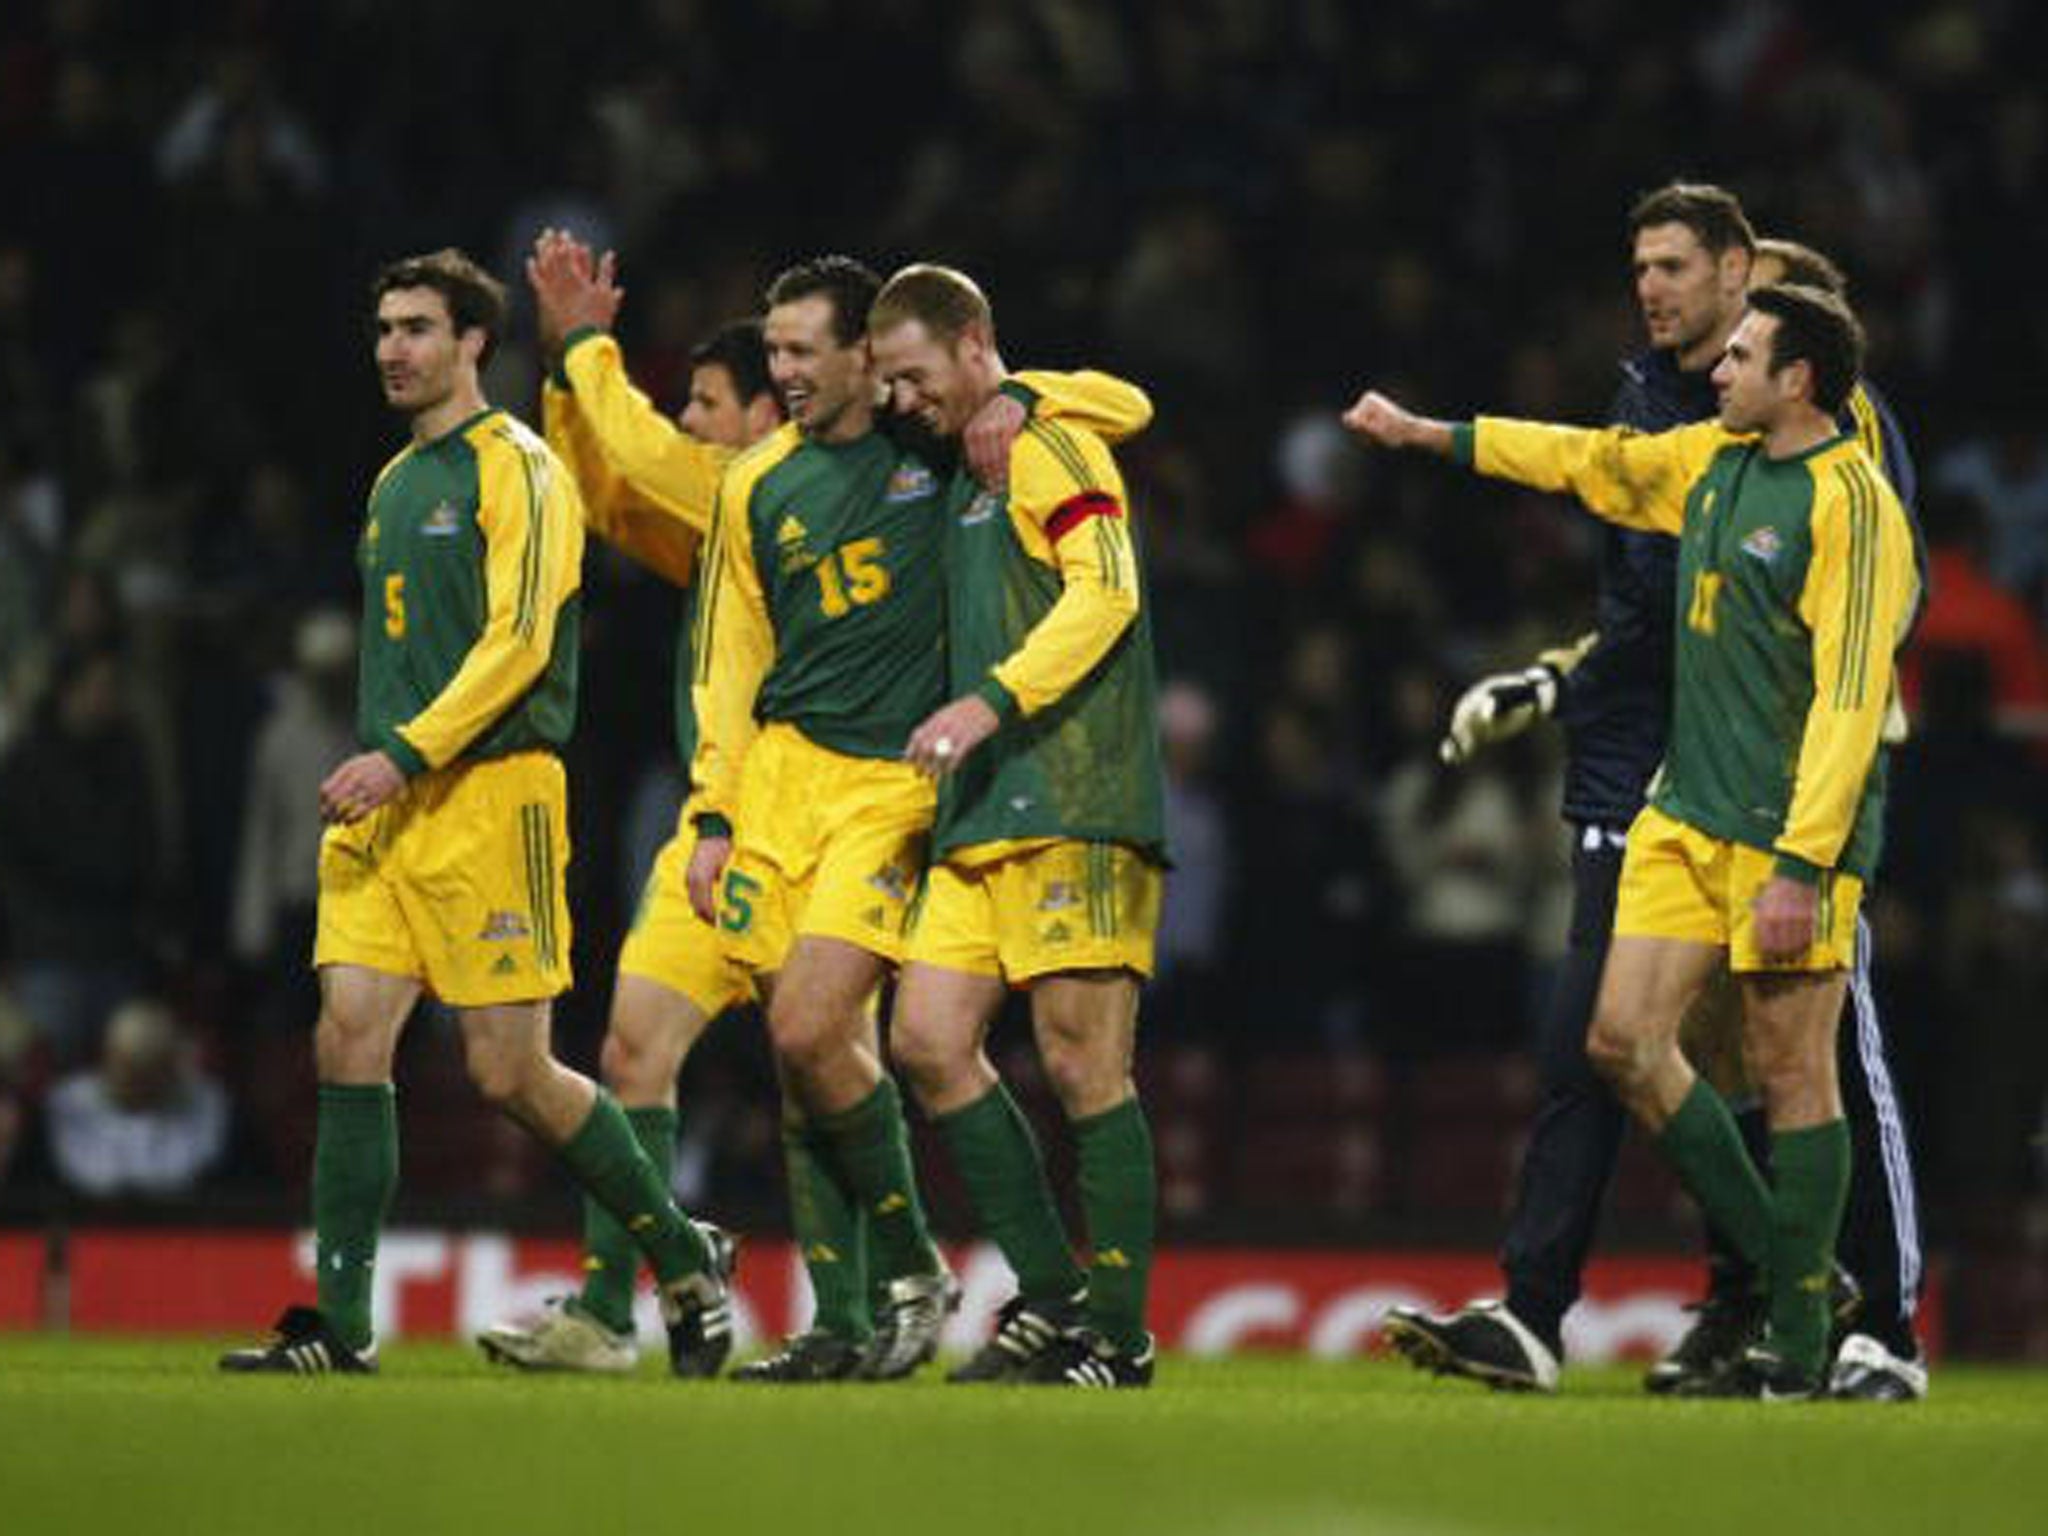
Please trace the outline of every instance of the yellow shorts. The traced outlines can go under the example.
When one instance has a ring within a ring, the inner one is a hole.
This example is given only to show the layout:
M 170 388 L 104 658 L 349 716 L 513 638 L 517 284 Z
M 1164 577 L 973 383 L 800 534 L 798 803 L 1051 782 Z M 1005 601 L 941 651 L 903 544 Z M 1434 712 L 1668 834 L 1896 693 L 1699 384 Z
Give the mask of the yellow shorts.
M 695 845 L 695 832 L 683 828 L 661 848 L 644 887 L 633 923 L 619 955 L 618 972 L 645 978 L 680 994 L 709 1019 L 753 997 L 753 987 L 747 971 L 729 953 L 717 928 L 699 918 L 690 903 L 687 885 L 688 864 Z
M 989 861 L 951 859 L 932 866 L 910 920 L 908 960 L 968 973 L 1001 977 L 1016 986 L 1050 973 L 1098 969 L 1123 969 L 1150 976 L 1163 889 L 1163 869 L 1140 853 L 1121 844 L 1062 840 L 1017 843 L 1015 851 Z
M 778 970 L 799 935 L 836 938 L 858 946 L 893 964 L 901 959 L 904 917 L 926 856 L 936 800 L 932 783 L 902 760 L 855 758 L 818 746 L 789 725 L 768 725 L 750 747 L 743 767 L 733 855 L 720 891 L 720 923 L 734 958 L 756 973 Z
M 350 964 L 418 979 L 450 1006 L 476 1006 L 553 997 L 571 986 L 570 921 L 564 884 L 569 851 L 564 771 L 557 757 L 537 750 L 422 773 L 388 803 L 358 822 L 328 829 L 321 844 L 315 965 Z
M 1757 950 L 1752 903 L 1773 874 L 1774 854 L 1702 832 L 1648 806 L 1630 827 L 1618 892 L 1614 934 L 1687 940 L 1724 947 L 1733 972 L 1779 971 L 1806 972 L 1847 968 L 1853 959 L 1856 921 L 1863 885 L 1859 878 L 1834 871 L 1821 874 L 1815 943 L 1801 956 L 1769 960 Z

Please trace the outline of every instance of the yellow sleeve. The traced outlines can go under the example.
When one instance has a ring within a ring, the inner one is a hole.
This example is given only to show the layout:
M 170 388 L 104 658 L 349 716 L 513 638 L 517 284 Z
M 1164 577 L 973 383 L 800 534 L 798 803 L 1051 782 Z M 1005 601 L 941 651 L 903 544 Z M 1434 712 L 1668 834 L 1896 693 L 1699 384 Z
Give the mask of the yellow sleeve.
M 1056 567 L 1062 583 L 1061 595 L 1009 656 L 992 668 L 989 681 L 980 691 L 1004 716 L 1017 711 L 1028 716 L 1050 705 L 1083 681 L 1136 619 L 1142 600 L 1124 486 L 1112 457 L 1098 436 L 1048 420 L 1035 420 L 1011 450 L 1010 515 L 1028 554 Z
M 1586 429 L 1490 417 L 1473 422 L 1468 453 L 1454 430 L 1454 452 L 1480 473 L 1548 491 L 1571 493 L 1599 518 L 1632 528 L 1676 534 L 1682 528 L 1687 493 L 1721 446 L 1736 439 L 1716 422 L 1700 423 L 1653 435 L 1625 427 Z
M 694 660 L 692 695 L 698 730 L 697 746 L 691 765 L 691 793 L 683 814 L 687 823 L 706 815 L 722 818 L 729 827 L 736 813 L 740 768 L 757 729 L 754 710 L 757 692 L 776 656 L 775 639 L 753 550 L 750 507 L 752 490 L 767 466 L 753 455 L 738 461 L 722 482 L 715 505 L 704 589 L 700 593 L 693 640 Z
M 1797 867 L 1833 868 L 1851 831 L 1876 754 L 1894 687 L 1894 659 L 1912 615 L 1918 581 L 1909 528 L 1899 501 L 1874 467 L 1859 454 L 1840 461 L 1818 477 L 1811 525 L 1812 551 L 1798 610 L 1811 633 L 1814 691 L 1797 759 L 1792 798 L 1776 849 Z
M 1142 389 L 1110 374 L 1089 370 L 1067 373 L 1025 370 L 1016 375 L 1016 381 L 1036 397 L 1035 418 L 1053 420 L 1084 429 L 1111 445 L 1126 441 L 1147 429 L 1153 418 L 1153 404 Z
M 581 498 L 586 529 L 603 537 L 611 537 L 610 530 L 620 515 L 629 490 L 605 459 L 601 447 L 572 391 L 550 378 L 544 385 L 542 398 L 544 434 L 549 447 L 573 476 Z
M 662 413 L 628 377 L 617 341 L 607 333 L 587 330 L 569 339 L 562 367 L 582 427 L 607 471 L 630 493 L 593 531 L 669 579 L 687 583 L 699 544 L 708 532 L 720 477 L 732 458 L 731 450 L 693 438 Z
M 547 442 L 574 476 L 582 500 L 585 528 L 676 586 L 687 586 L 695 575 L 701 539 L 698 532 L 651 500 L 638 494 L 614 468 L 575 394 L 551 380 L 544 386 L 543 405 Z
M 478 522 L 484 541 L 485 620 L 478 638 L 445 688 L 419 714 L 397 728 L 398 737 L 431 769 L 446 765 L 524 694 L 550 661 L 561 609 L 579 589 L 584 535 L 580 500 L 574 483 L 558 459 L 526 428 L 500 421 L 475 437 L 479 491 Z

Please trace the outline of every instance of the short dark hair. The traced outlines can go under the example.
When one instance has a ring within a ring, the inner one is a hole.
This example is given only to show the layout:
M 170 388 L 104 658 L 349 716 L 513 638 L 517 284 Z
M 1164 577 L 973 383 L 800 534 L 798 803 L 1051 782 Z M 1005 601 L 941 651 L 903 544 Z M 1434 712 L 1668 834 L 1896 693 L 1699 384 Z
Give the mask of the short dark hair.
M 396 259 L 379 270 L 372 284 L 373 306 L 391 291 L 429 287 L 444 296 L 456 335 L 472 329 L 482 329 L 487 337 L 478 364 L 487 363 L 503 333 L 507 307 L 505 286 L 460 249 L 451 246 L 430 253 Z
M 866 334 L 869 311 L 882 283 L 877 275 L 863 263 L 842 255 L 826 255 L 792 265 L 777 276 L 766 291 L 766 303 L 770 308 L 814 296 L 825 296 L 833 308 L 833 334 L 841 347 L 851 346 Z
M 1812 404 L 1832 416 L 1840 413 L 1862 371 L 1865 343 L 1861 325 L 1843 298 L 1819 288 L 1795 284 L 1773 284 L 1754 290 L 1747 296 L 1750 309 L 1774 317 L 1778 323 L 1772 339 L 1769 371 L 1774 374 L 1795 362 L 1808 362 L 1813 374 Z
M 877 331 L 911 321 L 921 322 L 934 337 L 952 344 L 973 325 L 981 325 L 993 340 L 994 324 L 991 306 L 979 286 L 963 272 L 945 266 L 921 263 L 904 268 L 891 277 L 878 296 L 870 315 L 870 328 Z
M 1847 279 L 1841 268 L 1827 256 L 1812 247 L 1793 240 L 1773 237 L 1758 239 L 1754 255 L 1759 259 L 1767 257 L 1777 261 L 1782 269 L 1780 283 L 1801 285 L 1826 291 L 1846 300 L 1848 289 Z
M 743 405 L 764 394 L 774 396 L 774 390 L 767 364 L 762 322 L 759 318 L 749 317 L 728 322 L 692 350 L 690 360 L 692 368 L 716 365 L 724 368 L 730 376 L 738 399 Z
M 1675 223 L 1690 229 L 1704 248 L 1717 258 L 1734 248 L 1754 255 L 1757 238 L 1738 198 L 1731 192 L 1714 184 L 1674 182 L 1641 196 L 1629 212 L 1628 231 L 1631 241 L 1647 227 Z

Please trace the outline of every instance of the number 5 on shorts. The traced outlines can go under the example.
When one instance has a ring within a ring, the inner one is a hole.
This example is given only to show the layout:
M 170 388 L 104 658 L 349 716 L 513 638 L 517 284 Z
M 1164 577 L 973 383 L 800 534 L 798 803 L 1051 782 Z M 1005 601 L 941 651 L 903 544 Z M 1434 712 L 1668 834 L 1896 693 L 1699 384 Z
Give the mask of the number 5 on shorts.
M 720 926 L 724 931 L 736 934 L 745 933 L 751 926 L 754 915 L 753 899 L 761 894 L 763 888 L 759 881 L 740 872 L 729 870 L 724 881 L 720 914 Z

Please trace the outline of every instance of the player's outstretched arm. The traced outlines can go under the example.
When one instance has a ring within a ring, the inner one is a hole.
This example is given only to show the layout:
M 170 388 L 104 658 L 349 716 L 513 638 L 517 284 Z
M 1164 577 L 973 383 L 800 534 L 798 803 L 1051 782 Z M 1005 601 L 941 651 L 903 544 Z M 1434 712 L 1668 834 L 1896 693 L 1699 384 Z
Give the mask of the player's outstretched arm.
M 1344 427 L 1376 446 L 1398 449 L 1420 449 L 1445 457 L 1452 456 L 1454 436 L 1452 423 L 1420 416 L 1379 391 L 1368 390 L 1340 417 Z
M 538 236 L 524 268 L 535 299 L 538 332 L 544 356 L 551 366 L 559 361 L 567 338 L 578 330 L 609 330 L 614 324 L 625 293 L 617 284 L 615 258 L 609 253 L 596 261 L 587 245 L 561 229 L 544 228 Z
M 610 332 L 586 329 L 572 333 L 567 342 L 562 374 L 607 464 L 654 515 L 680 522 L 694 539 L 707 535 L 720 476 L 734 456 L 730 449 L 692 437 L 667 416 L 630 380 L 620 346 Z
M 631 382 L 612 329 L 624 297 L 613 253 L 597 257 L 572 235 L 553 229 L 542 231 L 527 265 L 545 348 L 551 358 L 550 427 L 552 435 L 559 402 L 588 448 L 572 462 L 583 485 L 590 529 L 672 582 L 686 583 L 693 573 L 697 547 L 708 530 L 720 475 L 732 456 L 730 451 L 687 435 Z M 598 493 L 593 468 L 604 476 L 604 494 Z
M 1452 459 L 1483 474 L 1540 490 L 1570 492 L 1593 514 L 1624 526 L 1674 533 L 1682 526 L 1686 491 L 1731 434 L 1714 421 L 1652 435 L 1624 427 L 1591 429 L 1490 417 L 1457 423 L 1418 416 L 1379 391 L 1368 391 L 1340 418 L 1348 429 L 1380 447 L 1422 449 Z

